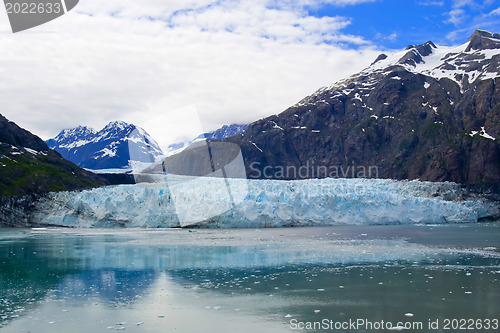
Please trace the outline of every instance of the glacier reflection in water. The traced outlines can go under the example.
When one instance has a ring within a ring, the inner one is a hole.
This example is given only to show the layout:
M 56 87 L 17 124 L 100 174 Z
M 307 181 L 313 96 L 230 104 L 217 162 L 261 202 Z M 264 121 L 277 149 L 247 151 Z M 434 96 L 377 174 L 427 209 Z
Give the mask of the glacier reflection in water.
M 61 331 L 82 332 L 123 329 L 152 332 L 194 331 L 213 332 L 290 332 L 290 319 L 305 321 L 327 318 L 334 320 L 364 318 L 372 320 L 396 321 L 405 319 L 404 314 L 410 312 L 419 320 L 446 318 L 492 318 L 500 312 L 500 283 L 499 227 L 496 223 L 459 226 L 418 226 L 341 227 L 255 230 L 64 230 L 0 230 L 0 331 L 5 332 L 48 332 Z M 439 246 L 431 245 L 438 239 L 442 240 Z

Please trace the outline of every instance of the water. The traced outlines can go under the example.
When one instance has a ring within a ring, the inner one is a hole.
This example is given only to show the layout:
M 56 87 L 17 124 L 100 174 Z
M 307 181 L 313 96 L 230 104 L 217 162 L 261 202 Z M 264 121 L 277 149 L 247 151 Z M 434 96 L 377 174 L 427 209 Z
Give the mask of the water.
M 468 326 L 490 319 L 490 330 L 467 330 L 474 332 L 495 332 L 493 320 L 500 318 L 500 223 L 428 226 L 384 226 L 305 228 L 250 230 L 162 230 L 4 229 L 0 231 L 0 332 L 101 332 L 119 330 L 135 332 L 377 332 L 390 332 L 386 326 L 376 330 L 382 321 L 393 324 L 416 325 L 412 331 L 431 332 L 445 332 L 446 319 L 472 319 Z M 338 325 L 364 319 L 364 326 L 342 328 Z M 437 326 L 429 328 L 429 321 Z

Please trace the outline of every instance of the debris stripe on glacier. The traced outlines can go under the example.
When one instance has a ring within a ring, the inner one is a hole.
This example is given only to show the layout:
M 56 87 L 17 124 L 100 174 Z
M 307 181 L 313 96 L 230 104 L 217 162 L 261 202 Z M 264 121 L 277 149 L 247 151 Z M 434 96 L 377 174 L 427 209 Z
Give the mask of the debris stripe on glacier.
M 113 186 L 78 192 L 66 192 L 52 193 L 38 203 L 36 218 L 47 224 L 76 227 L 185 227 L 194 226 L 230 228 L 323 225 L 351 225 L 477 222 L 480 217 L 490 214 L 499 207 L 478 200 L 458 201 L 461 194 L 459 184 L 371 179 L 320 179 L 293 181 L 229 179 L 231 195 L 227 194 L 227 187 L 220 186 L 220 178 L 179 178 L 178 191 L 175 199 L 169 189 L 174 183 L 163 183 Z M 229 197 L 238 199 L 234 202 L 229 202 Z M 198 216 L 209 216 L 199 221 Z M 179 216 L 183 216 L 184 220 L 179 220 Z

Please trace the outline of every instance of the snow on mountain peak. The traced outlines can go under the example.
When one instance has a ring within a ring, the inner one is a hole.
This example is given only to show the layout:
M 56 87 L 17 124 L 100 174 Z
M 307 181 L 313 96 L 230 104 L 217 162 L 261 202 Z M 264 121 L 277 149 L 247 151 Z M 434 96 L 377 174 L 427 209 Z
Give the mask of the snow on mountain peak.
M 106 125 L 104 129 L 112 129 L 123 130 L 128 127 L 132 126 L 136 127 L 123 121 L 111 121 Z
M 67 129 L 62 130 L 58 135 L 56 138 L 61 139 L 68 138 L 74 136 L 91 135 L 95 135 L 96 131 L 92 128 L 85 126 L 78 126 L 78 127 Z
M 477 79 L 484 80 L 500 77 L 500 34 L 477 30 L 469 39 L 467 43 L 457 46 L 444 46 L 436 45 L 431 41 L 418 45 L 409 45 L 405 50 L 389 54 L 381 53 L 371 65 L 359 73 L 337 82 L 330 86 L 319 89 L 314 95 L 318 95 L 327 90 L 338 90 L 347 95 L 353 90 L 346 87 L 362 83 L 369 91 L 371 81 L 375 82 L 376 78 L 370 76 L 381 74 L 388 75 L 398 67 L 412 73 L 425 75 L 438 80 L 445 78 L 449 79 L 458 84 L 462 92 Z M 297 104 L 304 104 L 304 99 Z
M 156 158 L 163 155 L 161 150 L 153 138 L 143 129 L 134 125 L 121 121 L 112 121 L 106 125 L 103 129 L 98 132 L 85 126 L 79 126 L 75 128 L 63 130 L 56 138 L 47 141 L 48 146 L 54 149 L 60 153 L 63 157 L 82 167 L 90 169 L 112 169 L 125 168 L 129 167 L 136 162 L 152 162 Z

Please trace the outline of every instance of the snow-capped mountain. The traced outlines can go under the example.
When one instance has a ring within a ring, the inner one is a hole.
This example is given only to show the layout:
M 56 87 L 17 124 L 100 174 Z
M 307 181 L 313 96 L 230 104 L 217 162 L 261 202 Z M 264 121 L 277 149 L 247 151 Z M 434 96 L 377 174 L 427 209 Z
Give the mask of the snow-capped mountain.
M 204 137 L 208 140 L 222 140 L 244 132 L 248 126 L 247 124 L 232 124 L 230 125 L 225 125 L 215 131 L 207 133 L 204 134 Z
M 181 142 L 169 145 L 167 155 L 172 155 L 180 152 L 190 146 L 198 142 L 209 140 L 223 140 L 232 136 L 243 133 L 248 126 L 247 124 L 233 124 L 229 125 L 224 125 L 220 128 L 212 132 L 205 133 L 201 134 L 197 137 L 189 141 L 185 142 Z
M 366 69 L 352 76 L 320 89 L 278 115 L 269 117 L 250 124 L 243 134 L 226 139 L 241 146 L 249 178 L 285 179 L 337 177 L 347 178 L 366 177 L 439 181 L 454 181 L 460 183 L 500 183 L 500 34 L 477 30 L 464 45 L 453 47 L 438 46 L 429 41 L 394 54 L 382 54 Z
M 152 137 L 143 129 L 134 125 L 119 121 L 114 121 L 105 126 L 102 130 L 98 131 L 85 126 L 80 126 L 75 128 L 62 130 L 55 138 L 51 139 L 46 142 L 49 147 L 56 150 L 65 158 L 81 167 L 94 170 L 103 169 L 115 169 L 132 167 L 134 163 L 149 163 L 154 162 L 156 158 L 163 155 L 161 149 Z

